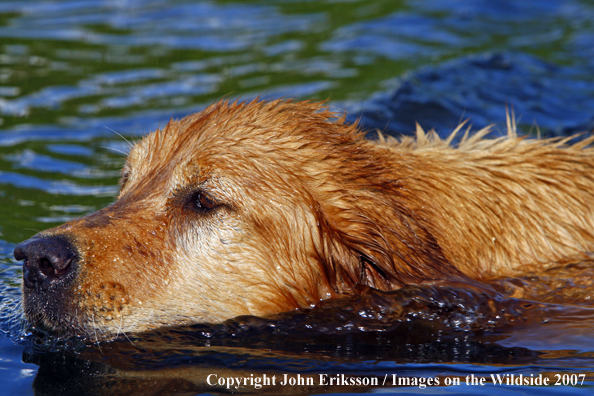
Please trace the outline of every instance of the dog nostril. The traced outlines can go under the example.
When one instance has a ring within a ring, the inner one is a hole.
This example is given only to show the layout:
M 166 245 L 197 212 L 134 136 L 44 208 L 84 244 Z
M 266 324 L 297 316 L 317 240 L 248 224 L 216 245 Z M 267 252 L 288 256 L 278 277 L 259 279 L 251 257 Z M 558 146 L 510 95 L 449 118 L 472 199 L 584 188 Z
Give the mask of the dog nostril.
M 23 277 L 25 286 L 31 288 L 41 285 L 46 286 L 63 278 L 68 274 L 74 271 L 74 264 L 78 258 L 77 253 L 71 243 L 62 237 L 42 237 L 30 239 L 17 246 L 14 251 L 15 260 L 24 260 L 23 267 Z
M 69 264 L 70 259 L 66 262 L 57 261 L 53 263 L 53 262 L 45 258 L 39 259 L 39 269 L 45 276 L 59 275 L 65 272 Z

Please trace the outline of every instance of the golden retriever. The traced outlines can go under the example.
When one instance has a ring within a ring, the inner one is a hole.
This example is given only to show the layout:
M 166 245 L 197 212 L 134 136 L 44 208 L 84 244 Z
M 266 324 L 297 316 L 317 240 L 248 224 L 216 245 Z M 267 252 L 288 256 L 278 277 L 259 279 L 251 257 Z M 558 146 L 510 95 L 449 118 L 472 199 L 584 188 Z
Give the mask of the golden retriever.
M 381 290 L 393 290 L 409 284 L 437 281 L 476 282 L 533 271 L 546 264 L 571 259 L 585 259 L 594 248 L 594 149 L 588 147 L 593 138 L 571 145 L 567 141 L 518 138 L 511 124 L 506 138 L 485 139 L 486 130 L 462 138 L 457 146 L 419 128 L 416 138 L 366 140 L 359 126 L 347 123 L 322 103 L 285 100 L 263 101 L 241 102 L 222 101 L 152 133 L 133 146 L 122 171 L 120 192 L 115 203 L 93 214 L 40 233 L 16 247 L 15 258 L 23 261 L 23 304 L 25 316 L 32 323 L 59 334 L 115 335 L 121 332 L 138 332 L 161 326 L 201 322 L 217 322 L 245 314 L 263 316 L 311 306 L 323 300 L 353 293 L 359 284 Z

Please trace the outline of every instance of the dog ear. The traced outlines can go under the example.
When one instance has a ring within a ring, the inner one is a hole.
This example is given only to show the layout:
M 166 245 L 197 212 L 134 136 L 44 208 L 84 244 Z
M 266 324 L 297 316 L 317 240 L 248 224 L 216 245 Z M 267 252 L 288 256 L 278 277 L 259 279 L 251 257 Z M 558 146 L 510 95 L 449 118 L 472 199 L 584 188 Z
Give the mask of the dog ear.
M 375 193 L 372 201 L 364 196 L 357 197 L 356 204 L 351 207 L 342 209 L 318 207 L 316 215 L 318 227 L 321 238 L 321 250 L 318 254 L 324 271 L 334 290 L 338 292 L 345 292 L 358 285 L 364 285 L 381 290 L 393 290 L 408 284 L 415 284 L 431 280 L 462 280 L 467 278 L 447 260 L 436 240 L 423 222 L 394 198 L 390 198 L 380 201 Z

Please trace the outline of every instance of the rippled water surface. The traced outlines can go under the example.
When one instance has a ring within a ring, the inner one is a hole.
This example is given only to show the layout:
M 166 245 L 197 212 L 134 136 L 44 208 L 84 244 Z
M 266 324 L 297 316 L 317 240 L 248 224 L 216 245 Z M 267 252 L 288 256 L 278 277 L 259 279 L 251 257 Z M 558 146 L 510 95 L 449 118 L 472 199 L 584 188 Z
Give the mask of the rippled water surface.
M 591 394 L 594 390 L 594 264 L 572 263 L 529 277 L 497 280 L 486 289 L 457 285 L 428 285 L 386 294 L 362 289 L 360 297 L 324 303 L 311 310 L 264 318 L 242 317 L 220 325 L 201 325 L 168 329 L 96 345 L 84 340 L 50 340 L 25 332 L 18 313 L 21 270 L 11 255 L 15 245 L 38 231 L 95 211 L 113 201 L 127 143 L 120 136 L 131 140 L 223 97 L 292 97 L 329 100 L 371 130 L 378 128 L 392 134 L 409 134 L 416 121 L 445 135 L 460 121 L 469 117 L 476 128 L 495 123 L 495 135 L 503 130 L 506 106 L 513 109 L 523 133 L 563 136 L 594 129 L 594 2 L 583 0 L 452 0 L 202 1 L 122 0 L 0 1 L 0 309 L 0 377 L 3 394 L 80 395 L 227 393 L 240 390 L 247 393 L 292 394 L 391 392 L 423 394 Z M 493 385 L 491 374 L 547 378 L 556 386 Z M 216 383 L 219 378 L 260 378 L 276 376 L 276 385 L 258 387 L 249 384 L 239 389 Z M 321 376 L 347 378 L 346 383 L 320 386 Z M 378 384 L 349 384 L 348 378 L 377 379 Z M 420 387 L 421 377 L 440 381 L 438 387 Z M 486 379 L 483 385 L 465 385 L 470 375 Z M 280 385 L 285 375 L 306 384 Z M 417 382 L 399 385 L 400 376 Z

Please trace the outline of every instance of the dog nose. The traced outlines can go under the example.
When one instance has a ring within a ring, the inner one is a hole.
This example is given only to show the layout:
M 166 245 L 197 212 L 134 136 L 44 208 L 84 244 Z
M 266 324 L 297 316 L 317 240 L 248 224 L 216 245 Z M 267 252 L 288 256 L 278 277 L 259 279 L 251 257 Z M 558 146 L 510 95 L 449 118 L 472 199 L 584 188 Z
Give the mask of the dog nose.
M 47 237 L 33 238 L 23 242 L 16 247 L 14 251 L 14 257 L 18 260 L 24 260 L 23 267 L 23 278 L 25 287 L 46 289 L 53 285 L 59 283 L 69 274 L 73 272 L 78 255 L 72 244 L 62 237 L 51 236 Z

